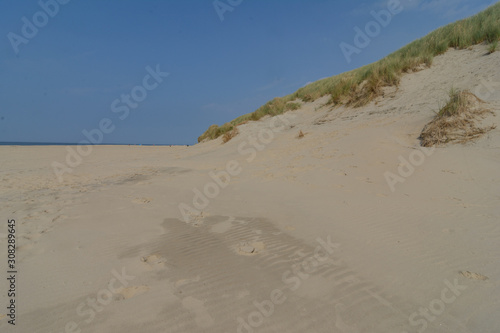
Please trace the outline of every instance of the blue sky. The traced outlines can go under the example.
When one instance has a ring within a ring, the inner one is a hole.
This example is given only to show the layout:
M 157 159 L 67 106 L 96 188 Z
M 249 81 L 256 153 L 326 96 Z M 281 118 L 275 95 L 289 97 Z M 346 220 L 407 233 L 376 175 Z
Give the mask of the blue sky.
M 401 0 L 402 12 L 392 15 L 391 22 L 348 62 L 339 47 L 342 42 L 354 45 L 355 27 L 363 28 L 374 19 L 369 12 L 388 9 L 388 1 L 264 0 L 220 0 L 218 8 L 226 8 L 225 13 L 217 13 L 213 0 L 99 0 L 58 0 L 41 0 L 53 17 L 44 12 L 38 0 L 0 0 L 0 141 L 77 143 L 86 138 L 81 131 L 97 129 L 102 119 L 109 118 L 114 130 L 103 134 L 103 143 L 193 144 L 210 124 L 222 124 L 243 114 L 251 112 L 272 98 L 289 94 L 308 83 L 371 63 L 441 26 L 476 13 L 496 2 L 481 0 Z M 125 106 L 121 95 L 130 95 L 133 90 L 138 101 L 128 114 L 113 112 L 111 104 L 118 99 L 116 106 Z M 163 72 L 160 82 L 151 77 L 145 80 L 152 90 L 145 90 L 143 81 L 149 73 L 146 67 Z M 38 22 L 36 35 L 28 26 Z

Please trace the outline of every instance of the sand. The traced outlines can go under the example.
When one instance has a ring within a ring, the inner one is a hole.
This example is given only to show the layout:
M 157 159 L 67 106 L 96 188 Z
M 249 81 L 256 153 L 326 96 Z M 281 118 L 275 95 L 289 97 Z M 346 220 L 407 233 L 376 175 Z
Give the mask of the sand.
M 327 106 L 325 97 L 277 118 L 267 118 L 240 126 L 240 134 L 224 145 L 220 139 L 188 147 L 99 146 L 59 183 L 51 165 L 54 161 L 65 162 L 66 147 L 0 147 L 1 160 L 0 179 L 0 258 L 2 265 L 0 288 L 0 332 L 346 332 L 496 332 L 500 331 L 500 129 L 495 129 L 474 142 L 423 150 L 419 144 L 418 135 L 446 100 L 450 87 L 472 90 L 497 115 L 484 121 L 500 122 L 500 53 L 486 55 L 486 45 L 466 50 L 452 50 L 436 58 L 432 67 L 404 76 L 398 89 L 388 87 L 384 96 L 360 109 Z M 17 240 L 16 326 L 8 324 L 7 237 L 7 219 L 15 219 Z

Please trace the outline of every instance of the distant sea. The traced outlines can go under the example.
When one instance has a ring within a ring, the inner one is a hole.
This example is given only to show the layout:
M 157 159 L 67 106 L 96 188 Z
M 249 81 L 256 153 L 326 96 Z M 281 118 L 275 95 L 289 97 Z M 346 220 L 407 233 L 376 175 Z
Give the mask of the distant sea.
M 36 142 L 0 142 L 0 146 L 72 146 L 79 145 L 76 143 L 56 143 Z M 104 146 L 108 145 L 121 146 L 187 146 L 187 144 L 115 144 L 109 143 L 111 144 L 98 144 Z

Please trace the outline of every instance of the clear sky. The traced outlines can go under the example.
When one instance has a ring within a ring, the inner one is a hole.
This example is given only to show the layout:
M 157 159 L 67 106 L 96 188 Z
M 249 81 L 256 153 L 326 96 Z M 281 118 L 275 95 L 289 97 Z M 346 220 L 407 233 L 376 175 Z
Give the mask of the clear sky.
M 77 143 L 86 138 L 81 131 L 98 129 L 103 119 L 108 118 L 107 133 L 102 133 L 103 143 L 194 144 L 199 136 L 212 124 L 222 124 L 239 116 L 253 111 L 272 98 L 289 94 L 308 83 L 371 63 L 441 26 L 476 13 L 497 1 L 488 0 L 401 0 L 402 11 L 391 16 L 390 22 L 373 33 L 374 37 L 347 61 L 339 45 L 343 42 L 354 46 L 355 26 L 364 29 L 373 18 L 370 13 L 388 9 L 390 1 L 264 0 L 219 0 L 215 9 L 214 0 L 58 0 L 0 0 L 0 141 Z

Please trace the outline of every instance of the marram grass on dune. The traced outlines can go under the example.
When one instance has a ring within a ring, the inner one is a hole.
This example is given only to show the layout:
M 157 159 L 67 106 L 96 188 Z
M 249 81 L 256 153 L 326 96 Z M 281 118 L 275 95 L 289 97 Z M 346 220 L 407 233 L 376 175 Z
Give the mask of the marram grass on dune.
M 431 66 L 434 57 L 444 53 L 450 48 L 463 49 L 485 42 L 491 44 L 490 52 L 495 52 L 500 34 L 500 2 L 475 15 L 440 28 L 376 62 L 348 72 L 314 82 L 287 96 L 275 98 L 251 113 L 239 117 L 221 126 L 213 125 L 202 135 L 198 138 L 198 142 L 214 139 L 232 130 L 241 123 L 251 120 L 258 120 L 266 115 L 274 116 L 297 108 L 297 101 L 312 101 L 326 95 L 331 95 L 330 103 L 337 105 L 342 104 L 355 107 L 359 107 L 365 105 L 381 94 L 383 87 L 398 85 L 402 74 L 419 69 L 423 66 Z
M 449 100 L 440 109 L 433 120 L 425 126 L 420 136 L 421 145 L 425 147 L 441 146 L 450 143 L 465 143 L 478 138 L 497 127 L 494 125 L 486 125 L 482 124 L 482 120 L 489 114 L 494 114 L 492 111 L 483 107 L 484 101 L 480 99 L 468 90 L 459 90 L 452 88 L 449 93 Z

